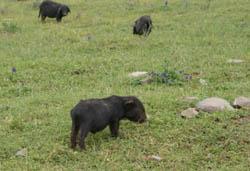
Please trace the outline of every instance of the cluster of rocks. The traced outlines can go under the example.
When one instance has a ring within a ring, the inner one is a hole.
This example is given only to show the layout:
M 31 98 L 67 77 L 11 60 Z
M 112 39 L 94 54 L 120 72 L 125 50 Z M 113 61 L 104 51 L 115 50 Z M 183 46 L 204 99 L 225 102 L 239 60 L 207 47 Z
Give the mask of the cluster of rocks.
M 236 109 L 242 108 L 246 109 L 250 109 L 250 98 L 241 96 L 239 97 L 237 97 L 232 104 L 232 106 L 227 100 L 217 97 L 213 97 L 207 98 L 203 100 L 198 102 L 195 107 L 196 108 L 189 108 L 181 112 L 181 116 L 187 118 L 192 118 L 198 115 L 200 111 L 211 113 L 225 111 L 232 111 Z M 184 99 L 190 101 L 194 100 L 196 100 L 199 98 L 193 97 L 187 97 Z
M 232 104 L 230 104 L 227 100 L 217 97 L 213 97 L 207 98 L 197 103 L 194 108 L 189 108 L 183 111 L 182 111 L 180 115 L 185 118 L 192 118 L 196 116 L 201 112 L 206 112 L 211 113 L 225 111 L 232 111 L 236 109 L 244 108 L 246 109 L 250 109 L 250 98 L 241 96 L 236 98 Z M 129 74 L 130 79 L 131 78 L 136 78 L 140 80 L 140 84 L 147 84 L 153 82 L 154 80 L 151 73 L 143 71 L 136 71 L 138 72 L 133 72 Z M 184 100 L 187 102 L 193 102 L 198 101 L 197 97 L 188 96 L 190 97 L 186 97 L 182 100 Z M 228 63 L 239 63 L 243 62 L 242 60 L 238 60 L 234 59 L 235 60 L 229 60 Z M 201 84 L 202 85 L 207 85 L 207 84 L 206 80 L 201 79 L 199 80 Z

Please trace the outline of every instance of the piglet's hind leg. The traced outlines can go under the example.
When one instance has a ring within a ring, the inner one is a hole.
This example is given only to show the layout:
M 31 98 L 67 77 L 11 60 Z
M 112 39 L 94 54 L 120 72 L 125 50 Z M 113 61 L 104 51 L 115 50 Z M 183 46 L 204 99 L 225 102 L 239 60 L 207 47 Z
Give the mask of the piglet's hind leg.
M 77 137 L 80 127 L 79 125 L 74 122 L 72 122 L 71 138 L 71 148 L 75 149 L 77 143 L 76 142 Z
M 80 140 L 79 145 L 81 150 L 85 150 L 86 149 L 85 144 L 85 139 L 89 131 L 89 126 L 86 124 L 87 125 L 83 124 L 80 126 Z

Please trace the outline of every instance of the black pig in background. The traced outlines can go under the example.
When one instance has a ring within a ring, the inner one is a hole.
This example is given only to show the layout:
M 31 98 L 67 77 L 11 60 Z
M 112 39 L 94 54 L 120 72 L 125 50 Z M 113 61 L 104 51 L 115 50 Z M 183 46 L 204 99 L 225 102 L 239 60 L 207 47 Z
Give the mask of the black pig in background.
M 55 2 L 48 0 L 46 0 L 42 2 L 39 7 L 39 16 L 37 17 L 41 17 L 41 21 L 45 21 L 46 16 L 47 17 L 52 18 L 56 18 L 57 22 L 61 22 L 62 18 L 62 17 L 67 16 L 70 11 L 69 7 L 66 5 Z
M 152 21 L 150 16 L 143 16 L 141 17 L 135 21 L 135 23 L 133 27 L 133 34 L 135 34 L 147 36 L 149 35 L 152 29 Z

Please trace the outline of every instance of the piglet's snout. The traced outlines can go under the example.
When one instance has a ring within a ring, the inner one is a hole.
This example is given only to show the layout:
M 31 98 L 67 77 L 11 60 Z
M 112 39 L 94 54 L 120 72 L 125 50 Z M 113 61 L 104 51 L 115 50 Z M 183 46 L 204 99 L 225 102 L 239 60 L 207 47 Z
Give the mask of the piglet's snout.
M 145 117 L 141 117 L 138 121 L 139 123 L 143 123 L 147 121 L 146 115 Z

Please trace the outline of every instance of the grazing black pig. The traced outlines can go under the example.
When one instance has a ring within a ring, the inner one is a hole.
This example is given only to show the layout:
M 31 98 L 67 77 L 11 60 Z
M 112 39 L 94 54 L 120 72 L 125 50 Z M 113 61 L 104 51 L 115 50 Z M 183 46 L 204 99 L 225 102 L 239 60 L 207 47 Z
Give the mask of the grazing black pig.
M 141 17 L 135 21 L 135 23 L 133 27 L 133 34 L 135 34 L 147 36 L 150 34 L 152 27 L 152 21 L 150 17 L 151 16 L 143 16 Z
M 112 137 L 118 137 L 119 121 L 126 118 L 132 121 L 136 122 L 141 123 L 146 121 L 146 117 L 145 110 L 143 105 L 139 99 L 133 96 L 111 96 L 106 98 L 100 99 L 93 99 L 81 100 L 71 111 L 72 124 L 71 141 L 71 148 L 75 148 L 77 144 L 76 141 L 79 130 L 80 132 L 80 138 L 79 145 L 81 149 L 85 149 L 85 145 L 84 141 L 86 137 L 89 132 L 95 133 L 104 129 L 108 124 L 110 129 Z
M 42 2 L 39 7 L 39 18 L 41 15 L 41 21 L 44 21 L 46 17 L 52 18 L 56 18 L 57 22 L 61 22 L 62 17 L 67 16 L 67 15 L 70 11 L 69 7 L 66 5 L 55 2 L 48 0 L 46 0 Z

